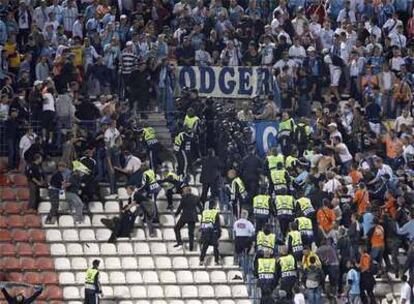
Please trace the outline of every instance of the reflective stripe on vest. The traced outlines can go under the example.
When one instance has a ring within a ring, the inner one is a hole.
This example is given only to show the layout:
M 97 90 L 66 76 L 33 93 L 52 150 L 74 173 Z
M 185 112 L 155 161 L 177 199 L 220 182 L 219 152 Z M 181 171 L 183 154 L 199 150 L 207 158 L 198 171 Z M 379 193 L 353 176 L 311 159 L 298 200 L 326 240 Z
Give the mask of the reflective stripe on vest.
M 300 232 L 295 230 L 296 231 L 290 231 L 288 234 L 291 238 L 292 251 L 295 252 L 302 251 L 303 249 L 302 243 L 301 234 Z
M 301 232 L 309 231 L 311 232 L 313 231 L 313 227 L 311 219 L 310 219 L 306 217 L 299 217 L 298 219 L 297 217 L 298 226 L 298 230 Z
M 280 163 L 284 164 L 285 161 L 284 158 L 283 154 L 278 154 L 277 156 L 273 155 L 267 156 L 268 166 L 268 168 L 270 171 L 275 169 L 277 168 L 277 164 Z
M 276 268 L 276 259 L 272 258 L 261 258 L 259 259 L 258 260 L 258 271 L 259 279 L 273 279 L 275 274 Z
M 298 159 L 292 156 L 288 156 L 286 159 L 285 163 L 285 167 L 287 168 L 291 168 L 294 162 L 296 162 Z
M 277 214 L 280 215 L 286 214 L 288 215 L 292 215 L 293 213 L 293 197 L 290 195 L 279 195 L 277 196 L 276 197 L 276 204 Z
M 284 169 L 280 170 L 272 170 L 271 173 L 271 178 L 274 185 L 282 185 L 286 184 L 286 176 L 285 178 L 286 170 Z
M 239 178 L 241 177 L 236 177 L 232 182 L 232 191 L 234 195 L 236 192 L 236 184 L 238 187 L 239 194 L 244 195 L 245 191 L 245 187 L 243 181 Z
M 253 209 L 254 207 L 253 213 L 257 215 L 269 215 L 269 202 L 270 196 L 268 195 L 256 195 L 253 199 Z
M 297 204 L 298 203 L 301 210 L 304 216 L 308 216 L 310 213 L 315 212 L 315 209 L 314 209 L 312 204 L 310 200 L 311 199 L 305 198 L 307 197 L 302 197 L 297 200 Z
M 281 267 L 282 278 L 285 277 L 292 276 L 296 276 L 295 265 L 295 260 L 293 256 L 289 254 L 290 255 L 283 256 L 279 258 L 280 267 Z
M 143 129 L 144 140 L 147 142 L 151 140 L 154 140 L 156 138 L 155 131 L 152 127 L 148 127 Z

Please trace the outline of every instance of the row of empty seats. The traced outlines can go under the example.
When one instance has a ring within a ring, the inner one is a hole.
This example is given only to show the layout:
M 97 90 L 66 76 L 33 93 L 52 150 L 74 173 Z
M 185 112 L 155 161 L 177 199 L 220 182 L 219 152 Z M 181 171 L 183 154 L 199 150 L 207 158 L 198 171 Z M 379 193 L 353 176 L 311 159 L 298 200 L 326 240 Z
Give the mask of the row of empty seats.
M 6 188 L 2 188 L 0 196 L 3 201 L 27 201 L 29 198 L 29 191 L 27 187 L 21 187 L 17 188 L 5 187 Z
M 41 218 L 37 215 L 33 214 L 19 215 L 15 214 L 11 214 L 6 216 L 4 215 L 0 215 L 0 228 L 41 228 L 42 226 Z
M 32 257 L 22 257 L 18 258 L 14 257 L 4 257 L 0 259 L 0 269 L 11 271 L 12 270 L 54 270 L 55 268 L 54 264 L 54 260 L 48 257 L 30 258 Z
M 59 284 L 59 277 L 57 273 L 53 272 L 36 272 L 32 271 L 26 272 L 18 271 L 20 272 L 11 272 L 3 273 L 3 276 L 0 276 L 0 281 L 4 281 L 23 282 L 36 285 L 37 284 L 51 284 L 55 285 Z
M 42 242 L 46 240 L 45 232 L 41 229 L 28 229 L 30 230 L 16 228 L 14 229 L 0 229 L 0 240 L 3 242 Z
M 147 257 L 143 256 L 139 257 L 131 256 L 133 257 L 112 257 L 102 258 L 101 261 L 100 269 L 107 270 L 120 270 L 153 269 L 159 266 L 163 269 L 167 269 L 169 268 L 177 270 L 183 269 L 184 270 L 197 268 L 198 269 L 202 269 L 206 266 L 199 266 L 199 258 L 196 256 L 191 257 L 181 256 L 171 257 L 165 256 L 158 258 Z M 92 261 L 97 257 L 91 257 L 87 258 L 83 257 L 76 257 L 72 258 L 62 257 L 58 257 L 54 259 L 55 269 L 60 271 L 67 270 L 84 270 L 92 264 Z M 213 266 L 216 268 L 236 268 L 233 264 L 233 257 L 224 257 L 224 265 Z
M 219 285 L 216 286 L 206 285 L 195 286 L 191 285 L 181 286 L 170 285 L 162 286 L 158 285 L 136 286 L 126 286 L 122 285 L 118 286 L 107 286 L 103 285 L 102 290 L 103 294 L 106 299 L 110 298 L 123 299 L 146 299 L 150 298 L 161 299 L 167 298 L 176 299 L 201 299 L 205 298 L 214 299 L 242 299 L 247 297 L 247 290 L 245 285 L 237 285 L 233 286 Z M 63 287 L 63 295 L 64 299 L 79 299 L 83 293 L 83 288 L 81 287 L 70 286 L 70 287 Z
M 158 269 L 158 272 L 153 270 L 131 271 L 109 271 L 101 272 L 100 277 L 100 282 L 103 284 L 153 284 L 157 283 L 168 284 L 187 284 L 191 283 L 196 284 L 204 284 L 208 283 L 217 284 L 240 284 L 241 280 L 242 280 L 240 271 L 236 270 L 225 271 L 219 270 L 210 271 L 202 270 L 197 270 L 191 271 L 187 270 L 183 271 L 172 271 L 168 270 L 162 271 Z M 66 285 L 83 284 L 85 279 L 85 273 L 79 270 L 78 272 L 66 271 L 59 273 L 59 280 L 62 285 Z
M 62 289 L 58 286 L 54 285 L 46 285 L 43 291 L 38 298 L 39 301 L 36 301 L 36 304 L 44 303 L 51 304 L 62 304 L 65 302 L 61 302 L 61 301 L 63 297 L 63 293 Z M 19 288 L 13 288 L 9 290 L 11 294 L 16 294 L 20 291 L 22 290 L 20 286 Z M 3 301 L 1 301 L 3 299 L 2 297 L 2 293 L 0 293 L 0 297 L 0 303 L 6 303 Z M 33 290 L 29 290 L 26 295 L 30 295 L 34 292 Z M 46 302 L 42 302 L 43 299 Z
M 0 186 L 5 187 L 10 186 L 21 187 L 25 187 L 29 184 L 28 183 L 26 176 L 22 174 L 1 174 L 0 177 Z

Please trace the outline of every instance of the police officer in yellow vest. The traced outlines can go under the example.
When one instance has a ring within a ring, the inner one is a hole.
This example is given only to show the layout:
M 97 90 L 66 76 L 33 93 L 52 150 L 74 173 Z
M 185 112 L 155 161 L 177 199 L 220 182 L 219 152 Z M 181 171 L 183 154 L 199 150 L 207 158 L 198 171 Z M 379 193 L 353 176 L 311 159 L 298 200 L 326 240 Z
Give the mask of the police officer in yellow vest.
M 286 236 L 289 225 L 289 223 L 293 221 L 294 219 L 294 199 L 292 195 L 288 195 L 285 189 L 281 189 L 279 193 L 281 194 L 277 195 L 276 194 L 275 201 L 277 217 L 280 227 L 282 233 L 285 238 Z
M 318 230 L 318 225 L 316 215 L 316 211 L 314 207 L 313 206 L 312 202 L 309 198 L 305 197 L 302 197 L 296 200 L 296 208 L 295 213 L 297 218 L 298 217 L 302 216 L 311 220 L 311 223 L 313 231 L 313 235 L 316 236 Z
M 291 154 L 291 149 L 293 145 L 292 141 L 291 143 L 293 133 L 295 130 L 296 126 L 294 121 L 289 115 L 286 111 L 282 113 L 282 118 L 280 122 L 279 121 L 278 134 L 278 141 L 280 145 L 283 155 L 287 156 Z
M 162 162 L 158 157 L 158 155 L 160 151 L 160 144 L 157 139 L 155 130 L 146 123 L 145 123 L 142 129 L 140 130 L 141 134 L 142 141 L 143 141 L 146 147 L 150 162 L 150 168 L 155 169 L 157 165 L 161 163 Z
M 277 280 L 280 281 L 280 289 L 286 291 L 288 298 L 291 299 L 293 298 L 293 294 L 292 290 L 297 282 L 298 273 L 297 272 L 297 264 L 295 259 L 293 255 L 289 254 L 288 253 L 286 246 L 280 246 L 280 253 L 281 255 L 277 262 L 276 268 L 277 270 Z
M 178 193 L 176 194 L 181 194 L 181 191 L 184 186 L 187 185 L 186 180 L 179 177 L 179 176 L 172 171 L 167 168 L 164 168 L 163 175 L 163 179 L 159 181 L 158 181 L 161 186 L 165 191 L 167 200 L 167 210 L 173 210 L 173 194 Z
M 288 191 L 290 181 L 290 177 L 286 169 L 285 170 L 282 163 L 277 163 L 276 169 L 275 169 L 270 172 L 271 176 L 271 182 L 273 185 L 274 189 L 274 193 L 277 195 L 281 193 L 284 193 Z
M 84 303 L 87 304 L 98 304 L 99 302 L 99 296 L 102 292 L 101 287 L 101 285 L 99 281 L 99 271 L 98 269 L 100 262 L 99 260 L 94 260 L 92 263 L 92 268 L 88 268 L 86 271 L 85 276 L 85 298 Z
M 269 194 L 273 193 L 274 188 L 273 186 L 271 174 L 272 171 L 277 169 L 277 167 L 278 163 L 282 163 L 282 166 L 285 162 L 285 158 L 283 154 L 278 154 L 277 150 L 278 149 L 274 147 L 269 151 L 269 155 L 266 158 L 265 163 L 265 167 L 266 175 L 269 181 Z
M 295 221 L 297 224 L 298 230 L 301 234 L 303 246 L 310 246 L 314 240 L 314 236 L 313 225 L 312 220 L 307 217 L 303 216 L 295 219 Z
M 183 126 L 184 128 L 189 130 L 193 133 L 193 137 L 191 141 L 191 155 L 194 160 L 200 157 L 200 152 L 199 137 L 200 129 L 199 124 L 200 126 L 200 121 L 199 117 L 195 115 L 195 113 L 194 109 L 190 107 L 187 111 L 186 115 L 184 119 Z
M 160 192 L 161 188 L 158 182 L 157 181 L 155 171 L 149 168 L 148 164 L 144 163 L 143 165 L 142 163 L 141 170 L 143 171 L 142 178 L 141 186 L 139 187 L 138 188 L 138 192 L 147 197 L 152 199 L 155 209 L 155 214 L 154 221 L 158 223 L 158 219 L 157 198 L 159 192 Z
M 288 248 L 288 252 L 294 256 L 297 262 L 302 260 L 303 250 L 303 246 L 301 234 L 298 230 L 298 226 L 296 222 L 292 222 L 288 225 L 290 230 L 287 235 L 286 244 Z
M 255 274 L 258 279 L 258 285 L 261 290 L 261 304 L 265 304 L 274 303 L 272 297 L 272 293 L 276 286 L 276 260 L 270 252 L 268 251 L 263 253 L 263 257 L 258 257 L 255 267 Z
M 270 224 L 265 224 L 262 230 L 257 233 L 256 240 L 256 251 L 258 255 L 262 254 L 266 251 L 270 251 L 275 254 L 276 252 L 276 244 L 277 246 L 276 236 L 273 232 L 272 234 L 272 228 Z
M 217 208 L 217 202 L 211 199 L 209 203 L 209 208 L 204 210 L 202 214 L 200 229 L 201 235 L 200 241 L 201 245 L 200 266 L 203 265 L 207 250 L 209 246 L 213 246 L 215 263 L 217 265 L 219 265 L 219 256 L 218 241 L 221 235 L 221 227 L 220 222 L 219 211 Z
M 265 189 L 260 189 L 260 194 L 256 195 L 253 199 L 253 213 L 255 218 L 256 230 L 259 231 L 262 229 L 263 225 L 267 223 L 271 215 L 275 216 L 275 211 L 272 199 L 270 195 L 266 194 L 263 193 L 265 193 Z
M 192 164 L 192 160 L 191 149 L 193 137 L 193 133 L 190 128 L 186 128 L 181 132 L 174 138 L 174 150 L 177 161 L 178 166 L 177 170 L 177 174 L 181 176 L 186 177 L 189 172 L 189 168 Z
M 237 175 L 236 170 L 232 169 L 228 171 L 227 177 L 229 178 L 230 182 L 230 198 L 233 208 L 233 212 L 235 216 L 240 217 L 240 213 L 241 209 L 245 203 L 247 192 L 244 183 L 241 178 Z

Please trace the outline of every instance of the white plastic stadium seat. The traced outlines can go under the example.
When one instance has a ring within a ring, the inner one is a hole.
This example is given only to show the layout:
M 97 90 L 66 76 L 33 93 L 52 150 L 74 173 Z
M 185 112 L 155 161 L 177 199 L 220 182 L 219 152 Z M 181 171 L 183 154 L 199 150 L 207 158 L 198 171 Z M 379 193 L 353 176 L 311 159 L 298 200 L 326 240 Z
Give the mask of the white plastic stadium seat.
M 165 228 L 167 229 L 163 229 L 163 239 L 167 241 L 172 241 L 176 240 L 175 233 L 173 229 Z
M 181 293 L 183 298 L 197 298 L 198 296 L 198 291 L 196 286 L 183 286 L 182 289 Z
M 80 297 L 79 290 L 77 287 L 64 287 L 63 290 L 63 295 L 64 299 L 78 299 Z
M 132 286 L 130 289 L 131 297 L 134 298 L 146 298 L 147 296 L 146 287 L 142 286 Z
M 41 202 L 38 209 L 39 213 L 48 213 L 50 212 L 51 204 L 50 202 Z
M 96 232 L 96 240 L 101 241 L 107 241 L 109 238 L 111 234 L 111 231 L 108 229 L 98 229 Z
M 84 244 L 84 254 L 90 256 L 96 256 L 100 255 L 99 245 L 94 243 L 86 243 L 88 244 Z
M 128 194 L 127 193 L 126 188 L 122 187 L 121 187 L 117 189 L 118 198 L 121 200 L 128 200 L 129 198 Z
M 153 271 L 147 271 L 143 272 L 143 279 L 144 283 L 157 283 L 159 282 L 157 272 Z
M 236 304 L 233 300 L 224 300 L 220 302 L 222 303 L 220 304 Z M 237 301 L 237 304 L 240 304 L 239 303 L 239 301 Z
M 72 266 L 72 269 L 79 270 L 84 270 L 88 267 L 86 259 L 81 257 L 75 257 L 77 258 L 72 258 L 71 262 Z
M 171 285 L 169 286 L 165 286 L 164 289 L 166 298 L 180 298 L 181 296 L 181 292 L 179 287 L 177 286 Z
M 138 267 L 137 262 L 137 258 L 133 257 L 123 257 L 121 260 L 121 264 L 123 269 L 126 270 L 130 270 L 137 269 Z
M 215 287 L 215 296 L 218 298 L 230 298 L 231 296 L 231 291 L 229 286 L 220 285 Z
M 121 269 L 121 260 L 117 257 L 108 257 L 110 258 L 106 258 L 105 261 L 106 269 Z
M 194 282 L 197 283 L 209 283 L 210 281 L 209 274 L 205 271 L 195 271 L 194 274 Z M 216 283 L 213 281 L 212 281 L 212 282 Z
M 167 249 L 165 244 L 163 243 L 151 243 L 150 246 L 151 253 L 157 255 L 166 255 L 167 253 Z
M 130 291 L 128 287 L 126 286 L 115 286 L 114 289 L 114 297 L 117 298 L 123 298 L 125 299 L 130 298 Z
M 119 202 L 115 201 L 106 201 L 105 204 L 105 212 L 108 213 L 119 213 L 120 209 Z
M 246 298 L 248 297 L 248 293 L 247 290 L 246 285 L 235 285 L 237 286 L 232 286 L 232 294 L 234 298 Z
M 74 225 L 74 220 L 72 216 L 70 215 L 62 215 L 61 217 L 60 215 L 58 222 L 60 227 L 73 227 Z
M 113 297 L 113 291 L 112 287 L 108 286 L 103 286 L 102 288 L 102 292 L 105 296 L 105 297 L 109 298 Z
M 200 299 L 201 298 L 214 298 L 214 290 L 212 286 L 206 285 L 201 285 L 203 286 L 199 286 L 199 291 L 198 291 Z
M 185 304 L 185 302 L 181 300 L 172 300 L 172 302 L 171 300 L 169 304 Z
M 227 281 L 226 275 L 224 271 L 212 271 L 210 275 L 211 281 L 215 283 L 226 283 Z
M 135 243 L 134 246 L 134 250 L 135 254 L 140 255 L 150 255 L 150 251 L 149 246 L 147 243 Z
M 101 244 L 100 250 L 102 255 L 107 255 L 105 256 L 111 255 L 109 256 L 116 255 L 117 255 L 117 252 L 115 244 L 105 243 L 103 244 Z
M 126 282 L 125 276 L 123 272 L 119 272 L 118 271 L 114 272 L 111 272 L 109 275 L 109 280 L 111 284 L 125 284 Z M 129 291 L 128 292 L 129 294 Z
M 155 268 L 154 263 L 152 257 L 140 257 L 139 260 L 139 268 L 142 269 L 151 269 Z
M 203 303 L 199 300 L 189 300 L 185 302 L 187 303 L 185 304 L 201 304 Z
M 175 221 L 173 215 L 168 214 L 164 214 L 160 216 L 160 220 L 163 226 L 166 227 L 171 227 L 175 226 Z
M 127 272 L 126 273 L 126 282 L 129 284 L 141 284 L 143 282 L 142 277 L 140 272 L 136 271 L 129 271 Z
M 95 235 L 94 230 L 90 229 L 82 229 L 79 234 L 80 236 L 80 240 L 83 241 L 95 241 L 96 239 Z
M 52 244 L 50 245 L 51 255 L 54 256 L 65 256 L 66 254 L 66 249 L 65 245 L 60 243 L 55 243 L 57 244 Z
M 117 251 L 119 255 L 133 255 L 133 249 L 132 244 L 128 243 L 118 243 L 117 246 Z
M 93 201 L 95 202 L 90 202 L 89 205 L 90 211 L 93 213 L 102 213 L 103 211 L 103 206 L 101 202 L 99 202 Z
M 193 273 L 190 271 L 178 271 L 177 274 L 177 279 L 179 283 L 193 283 Z
M 46 237 L 47 241 L 52 242 L 57 242 L 62 241 L 62 238 L 60 230 L 52 229 L 48 229 L 46 232 Z
M 157 268 L 160 269 L 171 269 L 171 261 L 169 257 L 155 257 L 155 263 Z
M 161 283 L 167 284 L 176 283 L 176 277 L 174 272 L 170 271 L 162 271 L 160 274 L 160 279 Z
M 101 221 L 101 219 L 106 218 L 108 218 L 104 215 L 100 215 L 94 214 L 92 218 L 92 226 L 95 227 L 104 227 L 104 226 Z
M 57 258 L 53 261 L 55 261 L 55 266 L 56 270 L 69 270 L 71 269 L 70 260 L 67 258 Z
M 162 287 L 160 286 L 149 286 L 148 288 L 147 286 L 148 292 L 148 297 L 151 298 L 163 298 L 164 296 L 164 292 Z
M 220 303 L 215 300 L 205 300 L 204 299 L 203 304 L 218 304 Z
M 73 243 L 69 243 L 71 244 L 67 244 L 67 254 L 70 256 L 74 256 L 83 255 L 83 249 L 81 244 Z
M 64 241 L 79 241 L 78 231 L 75 229 L 64 229 L 62 235 Z
M 188 262 L 186 257 L 174 257 L 173 260 L 172 265 L 173 263 L 173 268 L 178 269 L 187 269 L 188 267 Z
M 59 283 L 64 285 L 75 284 L 75 278 L 73 273 L 69 272 L 63 272 L 59 273 Z

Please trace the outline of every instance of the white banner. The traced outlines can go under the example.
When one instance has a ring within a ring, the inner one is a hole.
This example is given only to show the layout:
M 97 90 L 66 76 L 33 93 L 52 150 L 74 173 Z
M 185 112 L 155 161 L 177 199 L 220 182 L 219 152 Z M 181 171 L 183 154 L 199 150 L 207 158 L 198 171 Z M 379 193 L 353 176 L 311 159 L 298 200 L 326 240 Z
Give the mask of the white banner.
M 256 67 L 213 67 L 183 66 L 178 66 L 176 78 L 178 92 L 182 87 L 194 88 L 198 89 L 200 96 L 207 96 L 225 98 L 247 98 L 258 95 L 267 95 L 272 94 L 272 77 L 271 72 L 268 68 Z

